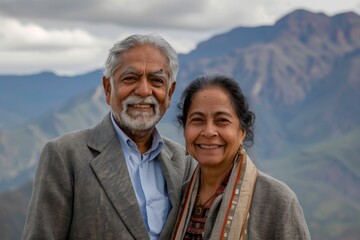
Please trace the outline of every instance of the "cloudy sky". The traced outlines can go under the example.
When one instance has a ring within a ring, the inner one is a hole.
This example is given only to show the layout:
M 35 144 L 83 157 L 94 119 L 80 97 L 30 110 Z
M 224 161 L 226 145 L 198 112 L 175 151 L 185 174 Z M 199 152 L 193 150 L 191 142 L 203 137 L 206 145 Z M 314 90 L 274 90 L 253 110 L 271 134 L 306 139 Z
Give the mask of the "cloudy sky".
M 292 11 L 300 8 L 316 12 L 322 12 L 330 16 L 344 12 L 353 11 L 360 15 L 360 0 L 257 0 L 253 1 L 237 0 L 154 0 L 150 1 L 138 0 L 0 0 L 0 74 L 30 74 L 45 71 L 51 71 L 61 75 L 71 75 L 84 73 L 98 68 L 102 68 L 109 48 L 117 41 L 131 34 L 138 33 L 155 33 L 161 35 L 170 42 L 179 53 L 186 53 L 195 48 L 196 44 L 207 39 L 216 34 L 222 33 L 238 26 L 256 26 L 273 24 L 277 20 Z

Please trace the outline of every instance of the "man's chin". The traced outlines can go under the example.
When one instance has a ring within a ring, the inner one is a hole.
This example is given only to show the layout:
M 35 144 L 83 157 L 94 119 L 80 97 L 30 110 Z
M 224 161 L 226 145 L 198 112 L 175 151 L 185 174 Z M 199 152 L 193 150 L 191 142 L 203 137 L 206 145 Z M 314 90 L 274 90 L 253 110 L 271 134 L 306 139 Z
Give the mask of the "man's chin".
M 136 118 L 137 119 L 130 118 L 126 125 L 131 129 L 134 131 L 138 130 L 143 131 L 150 130 L 154 128 L 158 121 L 158 119 L 150 118 L 140 118 L 142 119 Z

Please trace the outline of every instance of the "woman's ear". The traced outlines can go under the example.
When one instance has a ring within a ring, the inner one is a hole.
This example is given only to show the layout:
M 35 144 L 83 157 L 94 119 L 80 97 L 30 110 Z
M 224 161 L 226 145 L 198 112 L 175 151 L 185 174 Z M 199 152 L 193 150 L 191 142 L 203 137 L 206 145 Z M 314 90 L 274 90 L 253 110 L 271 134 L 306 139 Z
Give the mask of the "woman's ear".
M 246 136 L 246 130 L 242 130 L 242 135 L 241 136 L 242 142 L 243 142 Z

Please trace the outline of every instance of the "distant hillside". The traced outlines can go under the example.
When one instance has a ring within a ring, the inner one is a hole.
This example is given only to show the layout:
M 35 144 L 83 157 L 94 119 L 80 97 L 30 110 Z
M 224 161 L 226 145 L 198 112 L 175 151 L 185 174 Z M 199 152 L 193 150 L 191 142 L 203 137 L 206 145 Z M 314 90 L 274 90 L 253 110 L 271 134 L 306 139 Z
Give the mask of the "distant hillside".
M 95 125 L 109 110 L 104 98 L 102 86 L 99 86 L 91 91 L 87 91 L 69 100 L 61 107 L 56 108 L 40 117 L 33 120 L 33 122 L 11 131 L 6 131 L 0 132 L 0 192 L 10 188 L 13 188 L 23 184 L 33 177 L 35 169 L 37 165 L 40 151 L 46 141 L 66 132 L 72 131 Z
M 357 105 L 360 101 L 360 16 L 350 12 L 333 16 L 301 10 L 297 10 L 279 19 L 273 26 L 261 26 L 252 28 L 240 27 L 226 33 L 217 35 L 199 44 L 193 52 L 180 56 L 180 71 L 172 105 L 159 127 L 161 132 L 177 141 L 182 142 L 181 130 L 175 124 L 176 104 L 183 89 L 196 76 L 207 73 L 222 73 L 236 77 L 247 96 L 256 115 L 255 146 L 249 150 L 258 167 L 289 184 L 299 197 L 314 240 L 333 239 L 357 239 L 360 234 L 360 187 L 359 142 L 357 138 L 360 132 L 360 109 Z M 68 131 L 92 126 L 108 112 L 109 108 L 105 103 L 101 83 L 100 70 L 94 76 L 98 78 L 78 76 L 84 80 L 67 95 L 62 95 L 77 79 L 76 75 L 70 79 L 57 77 L 56 88 L 50 80 L 43 80 L 42 84 L 30 84 L 37 81 L 37 76 L 16 77 L 21 83 L 30 86 L 36 96 L 27 94 L 18 98 L 10 93 L 20 82 L 6 81 L 8 94 L 2 87 L 3 82 L 0 76 L 0 114 L 4 114 L 6 121 L 0 123 L 8 126 L 0 132 L 0 192 L 23 185 L 32 179 L 37 163 L 40 149 L 47 140 Z M 35 109 L 30 117 L 18 128 L 16 122 L 17 117 L 26 114 L 26 103 Z M 19 213 L 9 205 L 8 210 L 0 213 L 0 219 L 9 219 Z M 10 234 L 16 227 L 8 228 L 9 224 L 0 224 L 0 234 Z M 12 196 L 21 193 L 14 191 L 0 195 L 0 207 L 11 203 L 2 200 L 3 196 Z M 87 81 L 91 82 L 86 91 L 82 92 L 81 87 Z M 14 111 L 3 102 L 14 102 Z M 18 222 L 23 221 L 24 213 L 18 214 Z M 23 203 L 28 201 L 25 193 Z M 37 105 L 38 101 L 45 105 Z
M 191 79 L 200 74 L 218 72 L 232 75 L 237 79 L 248 96 L 258 116 L 257 133 L 258 146 L 264 156 L 276 156 L 289 147 L 287 143 L 295 141 L 302 143 L 318 141 L 340 134 L 344 134 L 355 125 L 359 123 L 360 111 L 357 107 L 352 111 L 346 111 L 347 107 L 354 107 L 360 96 L 359 78 L 360 22 L 360 17 L 352 12 L 340 14 L 330 17 L 322 13 L 313 13 L 303 10 L 297 10 L 280 19 L 272 26 L 264 26 L 252 28 L 239 27 L 227 33 L 215 36 L 199 45 L 193 52 L 182 57 L 182 68 L 178 85 L 181 90 Z M 346 117 L 346 124 L 338 120 L 339 115 L 335 114 L 340 110 Z M 309 114 L 302 114 L 310 109 L 314 110 Z M 291 127 L 303 124 L 301 129 Z M 270 142 L 278 145 L 268 148 Z
M 47 112 L 56 107 L 60 107 L 67 100 L 84 91 L 93 89 L 97 85 L 102 84 L 102 71 L 98 70 L 89 73 L 72 77 L 62 77 L 49 72 L 45 72 L 33 75 L 19 76 L 5 75 L 0 77 L 0 129 L 13 128 L 29 122 L 38 116 Z
M 349 133 L 339 138 L 334 138 L 311 146 L 306 148 L 299 148 L 297 151 L 282 158 L 272 159 L 262 163 L 262 167 L 268 172 L 289 184 L 291 188 L 296 190 L 305 213 L 307 221 L 312 232 L 313 239 L 355 239 L 354 236 L 360 236 L 360 192 L 359 188 L 360 178 L 360 141 L 357 140 L 360 133 L 360 126 Z
M 275 25 L 250 28 L 239 27 L 227 33 L 215 36 L 199 45 L 194 51 L 187 55 L 183 56 L 183 69 L 180 73 L 183 79 L 191 79 L 197 75 L 210 72 L 220 72 L 234 75 L 240 81 L 242 86 L 251 97 L 265 102 L 267 101 L 278 104 L 272 107 L 276 110 L 302 102 L 311 92 L 314 85 L 330 73 L 336 61 L 343 56 L 359 49 L 360 45 L 360 17 L 354 13 L 345 13 L 330 17 L 320 13 L 313 13 L 303 10 L 297 10 L 277 21 Z
M 25 221 L 26 217 L 27 209 L 29 201 L 31 196 L 32 186 L 32 182 L 28 182 L 28 183 L 16 190 L 0 194 L 0 236 L 2 240 L 14 240 L 21 239 L 21 236 Z

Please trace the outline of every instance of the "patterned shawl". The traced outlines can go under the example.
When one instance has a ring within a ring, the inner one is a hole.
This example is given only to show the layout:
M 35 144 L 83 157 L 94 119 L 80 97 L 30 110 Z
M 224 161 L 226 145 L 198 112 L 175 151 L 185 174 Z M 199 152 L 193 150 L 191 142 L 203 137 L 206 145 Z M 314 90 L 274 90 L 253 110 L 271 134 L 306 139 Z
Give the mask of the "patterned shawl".
M 245 153 L 235 158 L 234 166 L 231 173 L 227 186 L 223 195 L 221 205 L 214 225 L 212 228 L 211 239 L 246 239 L 247 231 L 247 224 L 249 217 L 249 212 L 257 175 L 257 169 L 247 154 Z M 183 239 L 194 205 L 199 185 L 200 168 L 198 166 L 195 170 L 189 183 L 181 211 L 177 221 L 175 230 L 173 233 L 173 239 Z

